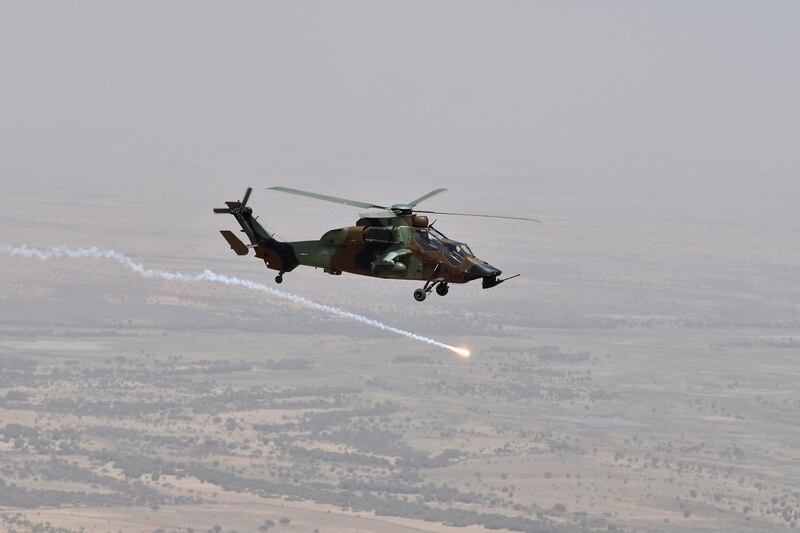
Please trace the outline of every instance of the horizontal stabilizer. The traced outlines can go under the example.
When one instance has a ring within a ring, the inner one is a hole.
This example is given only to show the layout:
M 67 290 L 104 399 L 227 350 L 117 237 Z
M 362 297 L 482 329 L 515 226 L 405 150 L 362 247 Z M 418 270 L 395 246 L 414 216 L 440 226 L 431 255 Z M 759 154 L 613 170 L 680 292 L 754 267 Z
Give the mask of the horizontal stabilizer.
M 231 231 L 227 230 L 221 230 L 220 232 L 230 246 L 235 252 L 238 256 L 243 256 L 248 254 L 248 247 L 237 237 Z

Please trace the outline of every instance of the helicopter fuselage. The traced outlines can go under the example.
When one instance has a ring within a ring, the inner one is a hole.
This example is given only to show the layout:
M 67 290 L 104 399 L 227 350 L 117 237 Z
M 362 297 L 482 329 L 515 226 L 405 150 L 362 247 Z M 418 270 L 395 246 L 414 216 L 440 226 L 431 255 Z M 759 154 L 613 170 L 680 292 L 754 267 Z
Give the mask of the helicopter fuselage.
M 414 297 L 420 302 L 435 287 L 438 294 L 446 296 L 449 284 L 460 284 L 481 278 L 483 288 L 491 288 L 506 280 L 499 279 L 501 271 L 475 256 L 467 244 L 450 239 L 428 224 L 428 217 L 410 213 L 397 213 L 379 216 L 364 216 L 353 226 L 329 230 L 318 240 L 286 242 L 280 241 L 259 223 L 246 203 L 249 193 L 249 188 L 243 201 L 226 202 L 227 208 L 217 208 L 214 212 L 233 214 L 251 244 L 246 245 L 229 230 L 220 231 L 237 255 L 248 255 L 250 248 L 269 268 L 279 272 L 275 279 L 280 284 L 283 280 L 283 274 L 301 266 L 320 268 L 329 274 L 338 275 L 345 273 L 388 279 L 425 281 L 423 288 L 415 290 Z
M 474 256 L 467 245 L 449 239 L 425 227 L 414 227 L 404 224 L 374 226 L 360 225 L 330 230 L 317 241 L 302 241 L 289 243 L 294 250 L 298 264 L 320 268 L 331 274 L 348 273 L 390 279 L 427 280 L 432 278 L 449 283 L 463 283 L 479 278 L 497 276 L 502 272 Z M 268 260 L 267 266 L 277 270 L 283 270 L 279 262 L 272 266 Z
M 356 226 L 334 229 L 327 232 L 318 240 L 287 242 L 293 252 L 297 265 L 319 268 L 330 274 L 348 273 L 388 279 L 424 280 L 434 279 L 438 282 L 463 283 L 480 278 L 496 278 L 502 272 L 476 257 L 466 244 L 449 239 L 420 220 L 411 220 L 409 216 L 392 219 L 361 219 Z M 270 243 L 254 245 L 255 255 L 264 260 L 267 267 L 282 272 L 294 270 L 293 261 L 284 261 Z

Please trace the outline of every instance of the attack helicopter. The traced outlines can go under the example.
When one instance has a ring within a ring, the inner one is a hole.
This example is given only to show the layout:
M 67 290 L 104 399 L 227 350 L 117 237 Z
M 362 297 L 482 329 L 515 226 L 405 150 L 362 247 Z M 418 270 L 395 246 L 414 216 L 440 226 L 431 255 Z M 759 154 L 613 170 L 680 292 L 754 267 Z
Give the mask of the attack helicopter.
M 467 216 L 539 222 L 532 218 L 421 210 L 417 208 L 420 203 L 442 193 L 447 189 L 436 189 L 410 202 L 385 206 L 285 187 L 277 186 L 269 190 L 370 210 L 361 214 L 355 226 L 329 230 L 318 240 L 287 242 L 276 240 L 275 234 L 260 224 L 247 203 L 253 189 L 248 187 L 241 201 L 228 201 L 225 208 L 214 208 L 213 213 L 234 215 L 250 243 L 245 245 L 231 230 L 220 230 L 221 234 L 236 254 L 244 257 L 252 248 L 256 257 L 263 260 L 268 268 L 279 271 L 274 281 L 281 284 L 285 274 L 302 265 L 324 269 L 325 274 L 340 275 L 344 272 L 380 278 L 424 281 L 424 285 L 413 292 L 414 299 L 421 303 L 434 288 L 440 297 L 448 294 L 450 284 L 460 284 L 481 279 L 483 289 L 492 288 L 520 274 L 501 279 L 501 270 L 478 258 L 466 243 L 450 239 L 430 223 L 427 214 Z

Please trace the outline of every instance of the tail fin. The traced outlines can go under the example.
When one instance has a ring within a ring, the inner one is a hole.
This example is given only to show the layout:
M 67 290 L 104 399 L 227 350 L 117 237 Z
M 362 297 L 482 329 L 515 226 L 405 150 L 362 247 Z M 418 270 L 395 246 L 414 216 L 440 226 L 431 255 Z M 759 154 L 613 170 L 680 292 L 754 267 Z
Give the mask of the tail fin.
M 243 230 L 247 235 L 252 245 L 262 244 L 266 241 L 273 240 L 274 234 L 270 232 L 260 225 L 252 215 L 252 209 L 246 205 L 253 188 L 248 187 L 242 200 L 232 201 L 225 202 L 228 208 L 214 208 L 214 213 L 221 214 L 232 214 L 236 218 Z M 233 246 L 233 245 L 226 235 L 226 240 Z
M 294 269 L 298 264 L 293 248 L 290 244 L 275 240 L 274 234 L 263 227 L 253 216 L 252 209 L 246 205 L 252 190 L 248 187 L 242 201 L 226 201 L 227 208 L 214 208 L 214 213 L 223 214 L 232 214 L 240 225 L 255 250 L 255 256 L 263 259 L 268 267 L 283 272 L 288 272 Z M 248 247 L 230 231 L 222 230 L 222 234 L 233 250 L 239 255 L 246 255 Z

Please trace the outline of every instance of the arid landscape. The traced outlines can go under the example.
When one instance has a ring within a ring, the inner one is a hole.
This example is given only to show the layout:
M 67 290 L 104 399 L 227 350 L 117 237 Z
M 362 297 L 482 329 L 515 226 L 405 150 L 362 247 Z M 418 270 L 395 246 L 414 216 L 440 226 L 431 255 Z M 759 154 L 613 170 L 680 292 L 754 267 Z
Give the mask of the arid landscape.
M 281 287 L 447 343 L 470 347 L 470 358 L 238 287 L 144 279 L 109 260 L 2 257 L 0 363 L 0 473 L 3 528 L 16 531 L 258 531 L 447 531 L 454 526 L 522 531 L 780 531 L 795 526 L 800 513 L 800 394 L 797 389 L 800 324 L 796 232 L 768 235 L 756 213 L 730 234 L 724 212 L 700 214 L 695 226 L 652 214 L 624 227 L 617 222 L 613 202 L 579 209 L 554 197 L 541 199 L 553 211 L 574 209 L 574 217 L 553 215 L 523 238 L 510 234 L 491 239 L 492 228 L 478 227 L 470 241 L 480 254 L 525 272 L 525 277 L 490 291 L 467 285 L 420 304 L 410 297 L 411 284 L 297 271 Z M 170 253 L 146 255 L 141 250 L 164 247 L 172 237 L 153 242 L 146 235 L 164 201 L 148 206 L 153 218 L 129 229 L 121 247 L 108 237 L 125 231 L 126 193 L 112 199 L 54 200 L 47 207 L 54 218 L 72 220 L 77 230 L 51 229 L 12 212 L 6 226 L 28 235 L 28 245 L 82 244 L 69 234 L 92 225 L 78 214 L 89 201 L 99 210 L 117 214 L 103 240 L 152 267 L 198 272 L 206 267 L 266 282 L 270 275 L 256 260 L 236 258 L 214 231 L 189 230 Z M 254 208 L 269 213 L 269 197 L 261 192 Z M 228 221 L 208 214 L 199 226 Z
M 800 2 L 451 1 L 407 2 L 23 1 L 10 0 L 0 13 L 0 533 L 277 532 L 773 533 L 797 530 L 800 519 L 800 59 Z M 434 227 L 513 279 L 484 291 L 480 279 L 415 302 L 416 281 L 387 280 L 301 267 L 285 273 L 282 284 L 253 254 L 237 256 L 219 230 L 240 231 L 232 214 L 211 211 L 243 198 L 248 186 L 253 216 L 282 241 L 312 240 L 357 222 L 361 207 L 410 206 L 416 197 L 446 187 L 422 205 Z M 266 189 L 277 185 L 360 201 L 341 206 Z M 463 216 L 452 213 L 537 218 L 541 223 Z

